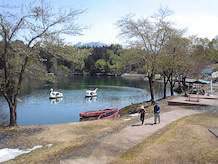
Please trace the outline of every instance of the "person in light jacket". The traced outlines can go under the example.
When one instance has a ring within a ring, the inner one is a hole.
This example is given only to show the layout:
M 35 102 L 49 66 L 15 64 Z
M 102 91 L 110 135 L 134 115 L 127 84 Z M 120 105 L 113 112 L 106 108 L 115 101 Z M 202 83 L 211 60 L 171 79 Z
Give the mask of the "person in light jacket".
M 143 125 L 144 121 L 145 113 L 148 111 L 145 110 L 143 105 L 142 105 L 139 110 L 140 116 L 140 121 L 141 119 Z

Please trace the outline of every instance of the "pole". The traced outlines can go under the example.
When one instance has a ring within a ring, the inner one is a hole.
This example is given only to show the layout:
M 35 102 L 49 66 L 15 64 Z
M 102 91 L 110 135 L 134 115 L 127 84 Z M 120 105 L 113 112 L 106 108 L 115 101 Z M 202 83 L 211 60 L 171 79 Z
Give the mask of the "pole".
M 212 78 L 210 82 L 211 86 L 211 95 L 213 91 L 213 85 Z

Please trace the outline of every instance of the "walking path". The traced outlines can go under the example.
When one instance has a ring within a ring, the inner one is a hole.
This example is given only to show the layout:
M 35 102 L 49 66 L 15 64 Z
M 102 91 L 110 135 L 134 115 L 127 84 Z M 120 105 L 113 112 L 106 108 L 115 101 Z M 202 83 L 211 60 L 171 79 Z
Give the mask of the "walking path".
M 185 116 L 200 113 L 200 111 L 195 110 L 191 110 L 185 109 L 181 107 L 175 107 L 177 108 L 176 109 L 169 112 L 162 113 L 161 116 L 161 124 L 159 124 L 153 125 L 153 117 L 145 119 L 144 126 L 140 123 L 127 127 L 123 129 L 119 132 L 118 133 L 107 136 L 100 141 L 86 147 L 74 153 L 67 159 L 60 161 L 61 164 L 88 164 L 86 163 L 93 164 L 103 164 L 111 162 L 114 159 L 119 156 L 124 152 L 139 143 L 152 134 L 160 129 L 174 121 L 175 121 Z M 168 106 L 168 108 L 174 108 L 172 109 L 176 108 Z

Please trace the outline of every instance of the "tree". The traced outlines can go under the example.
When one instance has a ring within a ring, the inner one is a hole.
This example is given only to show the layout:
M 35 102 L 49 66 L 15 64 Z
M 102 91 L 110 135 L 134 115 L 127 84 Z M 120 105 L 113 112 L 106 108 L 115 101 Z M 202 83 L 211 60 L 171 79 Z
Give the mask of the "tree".
M 93 47 L 92 51 L 90 48 L 90 55 L 85 60 L 85 69 L 86 71 L 91 73 L 92 74 L 98 73 L 102 73 L 102 70 L 98 69 L 95 68 L 97 68 L 96 65 L 95 65 L 98 60 L 102 61 L 104 60 L 106 63 L 107 66 L 105 67 L 104 71 L 107 71 L 103 73 L 109 73 L 118 74 L 121 72 L 119 71 L 120 65 L 120 54 L 121 54 L 123 50 L 121 46 L 119 45 L 110 45 L 112 46 L 94 47 Z M 104 59 L 102 60 L 99 59 Z M 100 64 L 99 62 L 98 64 Z
M 103 59 L 99 59 L 97 62 L 96 60 L 95 67 L 96 72 L 102 73 L 106 73 L 107 72 L 109 68 L 107 62 Z
M 181 37 L 183 33 L 182 31 L 175 31 L 174 36 L 173 34 L 171 38 L 163 48 L 163 52 L 160 57 L 160 65 L 161 73 L 164 78 L 164 98 L 166 98 L 166 86 L 168 82 L 170 83 L 170 87 L 171 95 L 175 94 L 173 89 L 176 81 L 180 84 L 178 85 L 181 86 L 180 80 L 181 82 L 187 75 L 187 71 L 190 67 L 191 65 L 189 61 L 189 46 L 190 42 L 188 39 L 184 38 Z
M 218 62 L 218 36 L 216 36 L 213 40 L 212 38 L 212 42 L 211 40 L 208 45 L 209 49 L 209 55 L 213 62 Z
M 65 10 L 53 10 L 51 6 L 43 0 L 39 0 L 29 4 L 30 5 L 21 5 L 21 7 L 14 8 L 14 13 L 11 6 L 2 7 L 2 9 L 0 12 L 0 36 L 1 40 L 0 44 L 1 48 L 0 55 L 0 63 L 2 64 L 0 70 L 1 83 L 0 88 L 1 93 L 6 100 L 8 104 L 10 112 L 10 126 L 15 126 L 17 118 L 17 100 L 21 87 L 21 83 L 25 75 L 29 69 L 26 69 L 31 65 L 31 61 L 36 60 L 40 61 L 39 52 L 39 47 L 43 47 L 43 41 L 48 38 L 53 37 L 53 38 L 57 37 L 62 34 L 69 34 L 73 35 L 80 34 L 84 27 L 75 23 L 75 18 L 84 12 L 84 10 L 70 8 Z M 19 13 L 15 13 L 19 10 L 17 9 L 21 9 Z M 21 41 L 25 44 L 20 44 Z
M 71 70 L 70 72 L 82 73 L 85 67 L 85 61 L 91 53 L 90 53 L 92 50 L 92 48 L 82 48 L 74 47 L 66 45 L 65 44 L 62 40 L 59 40 L 58 43 L 55 43 L 51 41 L 47 42 L 43 42 L 43 51 L 46 53 L 50 53 L 56 57 L 64 60 L 65 61 L 65 66 L 66 66 Z
M 158 57 L 162 51 L 163 47 L 169 38 L 170 36 L 169 29 L 171 29 L 171 24 L 167 19 L 167 18 L 171 13 L 168 8 L 164 9 L 161 8 L 154 16 L 147 19 L 141 19 L 135 20 L 134 21 L 133 16 L 129 15 L 123 18 L 117 22 L 117 25 L 120 29 L 120 36 L 123 37 L 130 39 L 130 44 L 135 45 L 135 48 L 136 47 L 141 50 L 145 62 L 144 65 L 149 81 L 151 100 L 153 103 L 154 99 L 154 94 L 153 87 L 154 77 L 157 72 L 158 68 Z
M 213 53 L 214 52 L 212 47 L 210 47 L 210 43 L 212 43 L 206 38 L 200 38 L 192 37 L 191 42 L 192 40 L 192 50 L 190 54 L 191 56 L 192 68 L 191 73 L 190 71 L 191 76 L 197 78 L 201 78 L 200 76 L 202 72 L 202 71 L 205 67 L 206 66 L 214 63 L 215 61 L 215 57 Z
M 145 70 L 144 65 L 145 61 L 143 55 L 141 53 L 142 50 L 135 48 L 128 48 L 130 49 L 126 49 L 121 55 L 121 67 L 123 71 L 124 72 L 128 73 L 134 71 L 132 72 L 141 73 L 145 73 Z

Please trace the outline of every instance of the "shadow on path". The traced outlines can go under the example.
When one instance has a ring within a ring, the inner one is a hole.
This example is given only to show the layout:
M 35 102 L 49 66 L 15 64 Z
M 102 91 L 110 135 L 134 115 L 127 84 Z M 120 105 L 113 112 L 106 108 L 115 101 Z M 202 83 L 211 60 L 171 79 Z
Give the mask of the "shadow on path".
M 139 124 L 131 125 L 131 127 L 136 127 L 144 125 L 148 125 L 153 126 L 155 124 L 151 123 L 147 123 L 143 124 Z
M 142 124 L 134 124 L 136 125 L 132 125 L 131 127 L 135 127 L 142 126 Z
M 143 125 L 149 125 L 153 126 L 155 124 L 151 123 L 146 123 Z

